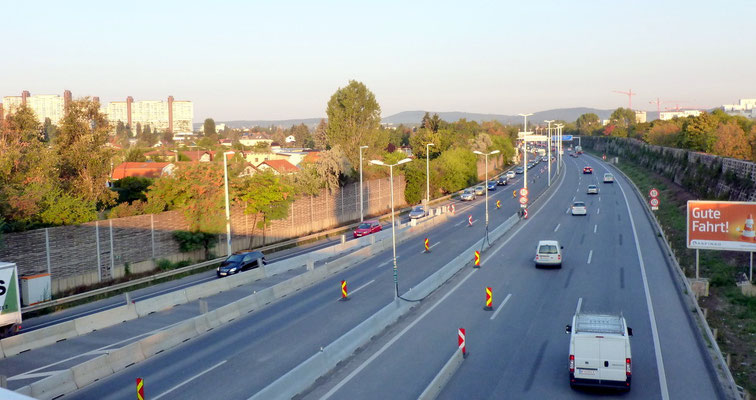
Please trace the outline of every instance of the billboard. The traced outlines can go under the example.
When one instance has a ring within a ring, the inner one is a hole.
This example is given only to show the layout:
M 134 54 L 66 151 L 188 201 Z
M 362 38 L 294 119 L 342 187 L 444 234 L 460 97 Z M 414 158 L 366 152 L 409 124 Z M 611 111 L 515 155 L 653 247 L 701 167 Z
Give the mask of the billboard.
M 756 232 L 754 228 L 754 215 L 756 215 L 756 202 L 702 201 L 687 201 L 687 247 L 697 249 L 745 251 L 756 251 Z

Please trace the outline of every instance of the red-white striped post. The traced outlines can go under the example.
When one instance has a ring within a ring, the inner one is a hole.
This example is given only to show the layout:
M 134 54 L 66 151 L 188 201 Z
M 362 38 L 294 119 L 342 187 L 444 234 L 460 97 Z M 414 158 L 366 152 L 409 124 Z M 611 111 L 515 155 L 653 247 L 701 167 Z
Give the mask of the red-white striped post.
M 463 357 L 467 356 L 465 341 L 465 329 L 463 328 L 459 328 L 458 331 L 458 346 L 461 351 L 462 351 Z

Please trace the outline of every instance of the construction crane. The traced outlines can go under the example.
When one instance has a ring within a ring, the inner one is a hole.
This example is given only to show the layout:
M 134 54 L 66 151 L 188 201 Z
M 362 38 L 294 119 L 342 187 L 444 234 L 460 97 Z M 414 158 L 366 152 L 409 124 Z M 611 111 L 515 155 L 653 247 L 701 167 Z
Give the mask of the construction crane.
M 659 100 L 661 99 L 657 97 L 655 101 L 650 101 L 649 104 L 656 104 L 657 108 L 658 118 L 660 118 L 661 109 L 661 105 L 664 104 L 675 104 L 676 106 L 680 103 L 684 103 L 687 101 L 667 100 L 663 100 L 665 101 Z M 669 109 L 667 108 L 665 107 L 665 109 Z
M 613 92 L 623 94 L 628 96 L 629 100 L 629 109 L 632 110 L 632 96 L 638 94 L 631 91 L 633 90 L 631 89 L 627 92 L 614 90 Z

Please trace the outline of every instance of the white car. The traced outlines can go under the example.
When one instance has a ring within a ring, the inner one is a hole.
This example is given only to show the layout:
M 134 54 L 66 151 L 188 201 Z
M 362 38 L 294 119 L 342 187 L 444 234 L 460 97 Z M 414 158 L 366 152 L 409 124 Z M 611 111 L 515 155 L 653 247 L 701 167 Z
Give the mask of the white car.
M 460 196 L 460 200 L 463 201 L 471 201 L 475 200 L 476 196 L 474 192 L 470 189 L 465 189 L 463 193 Z
M 555 266 L 561 269 L 562 263 L 562 253 L 561 251 L 563 248 L 558 241 L 552 240 L 541 240 L 538 244 L 534 260 L 536 268 L 543 266 Z
M 629 391 L 631 386 L 632 370 L 631 366 L 632 360 L 630 338 L 633 334 L 632 328 L 628 328 L 623 315 L 593 314 L 579 312 L 573 316 L 572 325 L 567 325 L 565 331 L 570 334 L 569 357 L 569 381 L 571 387 L 582 386 L 604 386 Z
M 571 214 L 574 215 L 587 215 L 587 209 L 585 203 L 581 201 L 575 201 L 572 206 L 571 209 Z
M 506 177 L 510 179 L 515 178 L 516 174 L 515 171 L 511 170 L 506 173 Z
M 587 194 L 598 194 L 599 192 L 597 185 L 592 184 L 587 186 Z
M 614 182 L 614 178 L 612 174 L 610 173 L 605 173 L 603 177 L 603 182 L 606 183 L 612 183 Z

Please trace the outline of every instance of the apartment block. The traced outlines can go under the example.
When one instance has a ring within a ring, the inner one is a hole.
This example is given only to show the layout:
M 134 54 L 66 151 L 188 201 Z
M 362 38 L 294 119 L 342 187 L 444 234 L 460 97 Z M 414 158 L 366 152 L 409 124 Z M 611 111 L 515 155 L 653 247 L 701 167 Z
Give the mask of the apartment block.
M 132 127 L 132 132 L 136 132 L 136 125 L 139 124 L 143 127 L 149 125 L 153 131 L 165 131 L 173 133 L 182 132 L 192 132 L 192 122 L 194 117 L 192 101 L 177 101 L 170 95 L 166 101 L 145 100 L 141 101 L 134 101 L 133 97 L 128 96 L 125 101 L 110 102 L 106 108 L 106 113 L 110 122 L 115 125 L 119 121 Z

